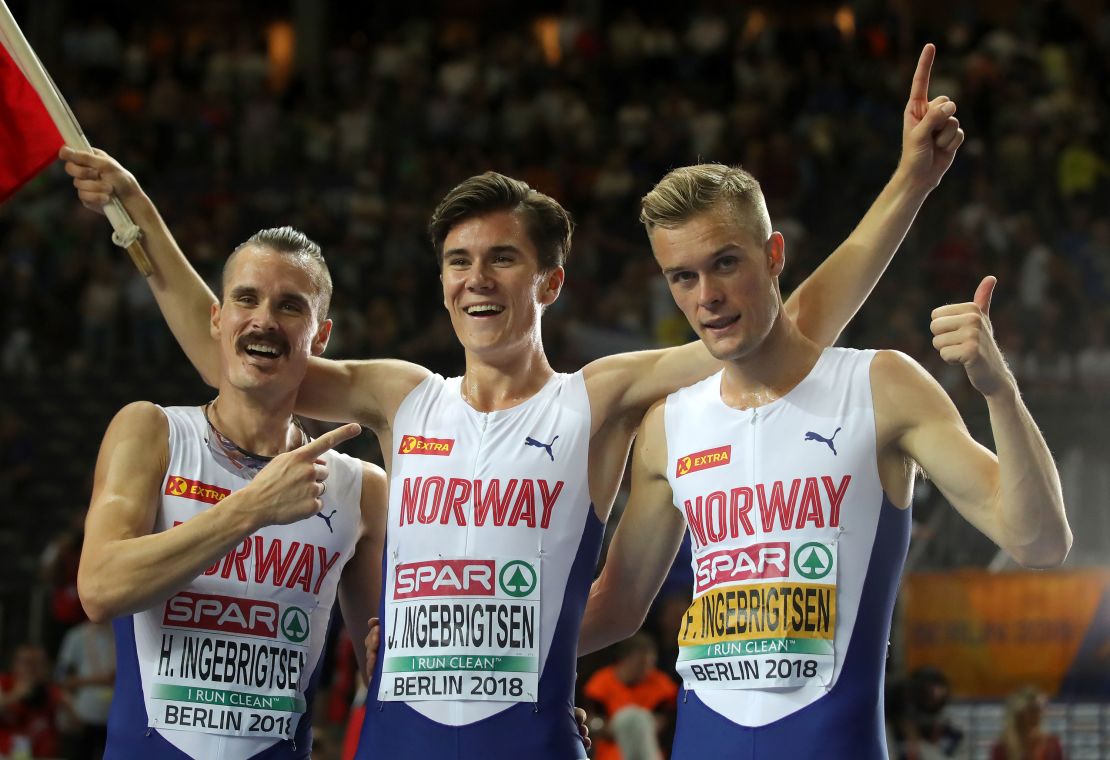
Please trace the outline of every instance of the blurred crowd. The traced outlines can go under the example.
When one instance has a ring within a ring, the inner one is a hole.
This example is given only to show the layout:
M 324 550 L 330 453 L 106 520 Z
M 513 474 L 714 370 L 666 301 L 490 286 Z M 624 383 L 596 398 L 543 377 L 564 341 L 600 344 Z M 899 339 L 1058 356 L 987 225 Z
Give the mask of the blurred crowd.
M 93 143 L 111 152 L 140 179 L 194 264 L 214 286 L 225 254 L 259 228 L 292 223 L 322 244 L 334 277 L 332 357 L 404 357 L 451 375 L 463 361 L 444 309 L 424 224 L 439 197 L 458 181 L 490 168 L 521 178 L 567 205 L 578 221 L 564 294 L 545 318 L 545 343 L 556 368 L 572 369 L 603 353 L 684 342 L 691 336 L 659 276 L 637 218 L 639 198 L 671 167 L 705 160 L 742 164 L 761 179 L 775 227 L 787 237 L 787 292 L 848 235 L 895 167 L 910 74 L 925 40 L 939 47 L 930 95 L 949 94 L 968 137 L 951 171 L 923 209 L 890 270 L 843 340 L 847 345 L 902 349 L 924 363 L 961 404 L 975 402 L 962 371 L 943 366 L 930 346 L 929 312 L 942 303 L 970 300 L 982 275 L 999 276 L 991 313 L 995 330 L 1031 404 L 1065 400 L 1078 415 L 1110 389 L 1110 7 L 1046 0 L 1000 5 L 989 18 L 967 8 L 915 18 L 909 5 L 859 1 L 839 8 L 814 2 L 789 13 L 751 4 L 700 1 L 659 13 L 617 3 L 567 3 L 572 9 L 536 16 L 492 2 L 437 16 L 378 9 L 370 21 L 347 11 L 289 22 L 276 9 L 210 4 L 197 10 L 82 8 L 66 20 L 38 12 L 34 42 Z M 0 277 L 12 287 L 0 307 L 0 378 L 27 388 L 53 374 L 94 381 L 125 367 L 140 373 L 188 372 L 144 282 L 110 240 L 105 220 L 81 208 L 56 167 L 0 208 Z M 79 516 L 43 555 L 51 590 L 48 646 L 10 647 L 10 675 L 0 677 L 0 726 L 11 722 L 17 694 L 27 723 L 44 709 L 58 712 L 53 748 L 102 724 L 108 634 L 66 607 L 66 583 L 80 538 Z M 0 407 L 5 499 L 35 476 L 35 421 Z M 654 672 L 655 650 L 642 642 L 620 655 L 629 661 L 594 692 L 599 703 L 628 690 L 619 682 L 630 671 Z M 666 689 L 655 688 L 644 725 L 667 734 Z M 20 737 L 39 751 L 35 732 L 0 729 L 0 743 Z M 672 635 L 658 622 L 659 661 L 666 664 Z M 291 39 L 307 54 L 290 59 Z

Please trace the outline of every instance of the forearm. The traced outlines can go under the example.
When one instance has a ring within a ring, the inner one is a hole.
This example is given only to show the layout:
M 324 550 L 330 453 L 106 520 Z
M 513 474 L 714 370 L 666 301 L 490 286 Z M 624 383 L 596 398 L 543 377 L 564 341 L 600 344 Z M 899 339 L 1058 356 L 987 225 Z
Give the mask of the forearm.
M 843 329 L 865 302 L 897 251 L 931 189 L 914 182 L 901 172 L 897 170 L 852 233 L 791 295 L 786 306 L 805 335 L 820 345 L 832 345 Z
M 1066 516 L 1059 477 L 1049 449 L 1014 385 L 1009 385 L 1005 391 L 986 398 L 999 464 L 998 487 L 994 505 L 1005 549 L 1023 565 L 1031 567 L 1047 567 L 1062 564 L 1072 544 L 1072 535 Z
M 257 526 L 236 506 L 240 492 L 181 524 L 162 532 L 107 542 L 82 558 L 78 576 L 78 589 L 82 604 L 91 619 L 98 622 L 148 608 L 167 599 L 225 556 L 255 530 Z
M 218 300 L 184 255 L 151 200 L 140 190 L 121 200 L 133 220 L 142 229 L 144 246 L 154 270 L 147 281 L 172 332 L 191 362 L 208 384 L 213 385 L 217 382 L 219 370 L 218 348 L 209 331 L 211 305 Z
M 649 605 L 643 605 L 641 609 L 636 609 L 636 605 L 630 604 L 632 595 L 627 592 L 620 593 L 612 585 L 607 583 L 604 574 L 591 587 L 583 617 L 578 646 L 578 655 L 583 656 L 624 640 L 637 632 L 642 625 Z

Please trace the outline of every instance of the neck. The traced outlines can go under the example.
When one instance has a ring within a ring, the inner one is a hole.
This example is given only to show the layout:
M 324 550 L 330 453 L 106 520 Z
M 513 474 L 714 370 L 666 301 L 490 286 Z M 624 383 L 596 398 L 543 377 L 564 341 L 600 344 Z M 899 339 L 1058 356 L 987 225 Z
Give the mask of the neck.
M 777 400 L 794 388 L 810 372 L 820 355 L 822 349 L 802 334 L 795 323 L 780 312 L 767 335 L 755 349 L 741 357 L 726 361 L 721 387 L 721 399 L 730 406 L 740 409 L 755 408 Z
M 291 393 L 278 399 L 260 398 L 225 384 L 208 410 L 209 420 L 214 427 L 241 449 L 265 457 L 273 457 L 297 447 L 302 444 L 302 434 L 292 417 L 295 394 Z
M 538 341 L 523 351 L 508 352 L 495 356 L 480 355 L 467 351 L 466 358 L 466 368 L 462 382 L 461 395 L 476 411 L 487 412 L 510 408 L 521 403 L 537 393 L 554 374 L 541 345 Z

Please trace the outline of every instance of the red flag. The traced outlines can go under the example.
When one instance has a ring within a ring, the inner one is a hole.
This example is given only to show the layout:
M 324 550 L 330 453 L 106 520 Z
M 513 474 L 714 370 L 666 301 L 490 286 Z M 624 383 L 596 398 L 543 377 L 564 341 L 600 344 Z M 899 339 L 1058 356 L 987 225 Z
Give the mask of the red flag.
M 57 128 L 37 94 L 3 45 L 0 43 L 0 201 L 1 203 L 55 159 L 64 142 Z

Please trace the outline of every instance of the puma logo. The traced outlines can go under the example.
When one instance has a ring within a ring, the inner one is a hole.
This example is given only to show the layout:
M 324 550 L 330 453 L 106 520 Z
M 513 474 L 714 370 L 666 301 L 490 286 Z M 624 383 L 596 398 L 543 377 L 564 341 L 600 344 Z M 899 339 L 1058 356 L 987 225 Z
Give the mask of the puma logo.
M 336 513 L 338 511 L 333 509 L 329 515 L 325 515 L 321 512 L 316 513 L 315 516 L 319 517 L 324 520 L 327 524 L 330 533 L 334 533 L 333 527 L 331 521 L 332 518 Z
M 837 453 L 833 441 L 842 428 L 838 427 L 831 437 L 827 438 L 815 432 L 809 431 L 806 434 L 804 440 L 807 441 L 818 441 L 827 444 L 835 456 Z
M 544 449 L 549 455 L 551 461 L 555 461 L 553 456 L 552 447 L 559 436 L 557 434 L 550 444 L 546 444 L 531 437 L 526 437 L 525 444 L 527 446 L 532 446 Z

